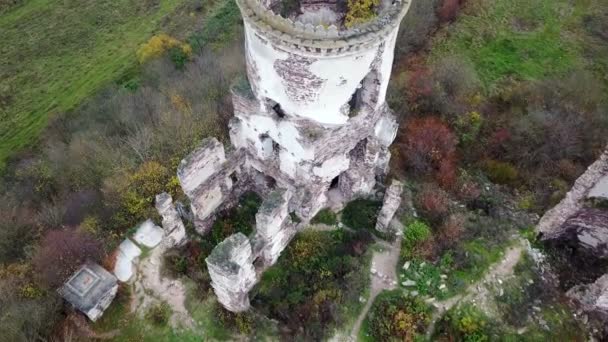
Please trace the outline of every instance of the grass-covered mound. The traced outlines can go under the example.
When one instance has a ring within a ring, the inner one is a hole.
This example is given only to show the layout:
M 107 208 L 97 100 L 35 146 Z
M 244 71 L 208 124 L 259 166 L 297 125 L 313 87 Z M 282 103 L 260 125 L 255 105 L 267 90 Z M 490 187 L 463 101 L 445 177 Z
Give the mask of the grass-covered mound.
M 370 233 L 363 231 L 353 233 L 342 230 L 330 231 L 307 231 L 300 232 L 283 253 L 277 263 L 265 272 L 260 282 L 250 295 L 254 308 L 270 318 L 278 321 L 283 337 L 287 339 L 321 340 L 330 337 L 334 328 L 342 324 L 358 311 L 356 307 L 360 305 L 359 298 L 369 282 L 365 255 L 371 240 Z

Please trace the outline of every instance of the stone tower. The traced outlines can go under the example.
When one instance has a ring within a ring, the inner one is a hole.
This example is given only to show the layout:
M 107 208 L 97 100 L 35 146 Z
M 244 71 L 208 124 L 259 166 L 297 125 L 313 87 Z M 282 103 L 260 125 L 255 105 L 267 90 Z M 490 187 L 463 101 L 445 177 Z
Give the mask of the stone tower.
M 239 312 L 249 309 L 248 293 L 264 269 L 273 264 L 298 230 L 303 228 L 320 209 L 327 206 L 337 207 L 355 197 L 370 195 L 376 183 L 385 174 L 390 156 L 388 148 L 396 136 L 397 123 L 385 100 L 393 59 L 393 53 L 399 25 L 409 6 L 407 1 L 382 0 L 372 20 L 347 28 L 344 24 L 344 0 L 303 0 L 295 1 L 267 0 L 236 0 L 244 19 L 247 78 L 236 82 L 232 90 L 235 117 L 230 121 L 230 138 L 233 148 L 227 156 L 223 145 L 215 139 L 207 139 L 180 163 L 178 177 L 185 194 L 189 197 L 193 220 L 198 232 L 204 235 L 208 232 L 218 212 L 234 204 L 243 191 L 252 190 L 263 196 L 263 203 L 256 216 L 256 231 L 250 236 L 235 234 L 218 245 L 206 260 L 213 287 L 220 302 L 230 311 Z
M 284 11 L 281 0 L 236 0 L 244 19 L 247 72 L 249 84 L 234 92 L 235 117 L 231 123 L 231 139 L 234 146 L 248 151 L 251 168 L 277 182 L 280 186 L 295 190 L 293 199 L 294 209 L 299 217 L 306 219 L 326 205 L 330 196 L 342 202 L 371 192 L 377 178 L 384 175 L 390 156 L 388 148 L 396 136 L 397 124 L 385 101 L 385 96 L 391 72 L 395 42 L 400 22 L 410 5 L 405 1 L 382 1 L 378 9 L 378 15 L 367 23 L 347 29 L 341 24 L 343 16 L 336 1 L 301 1 L 299 9 L 284 17 L 274 12 Z

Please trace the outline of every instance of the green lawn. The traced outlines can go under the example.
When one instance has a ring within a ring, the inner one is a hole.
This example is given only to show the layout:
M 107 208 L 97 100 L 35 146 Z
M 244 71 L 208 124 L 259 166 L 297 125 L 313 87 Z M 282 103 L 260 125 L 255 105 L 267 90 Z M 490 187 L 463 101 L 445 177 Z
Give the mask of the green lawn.
M 591 0 L 577 1 L 574 6 L 567 0 L 481 0 L 473 2 L 451 27 L 446 34 L 440 35 L 434 40 L 431 55 L 433 60 L 448 55 L 456 55 L 471 60 L 486 87 L 492 88 L 501 80 L 507 77 L 530 80 L 563 73 L 585 65 L 582 55 L 583 39 L 581 32 L 581 22 L 584 15 L 591 12 Z
M 185 0 L 29 0 L 0 15 L 0 35 L 2 39 L 0 46 L 0 170 L 4 165 L 8 156 L 36 140 L 45 126 L 50 116 L 72 109 L 101 87 L 117 79 L 136 64 L 135 52 L 139 44 L 147 40 L 161 25 L 166 17 L 175 12 Z

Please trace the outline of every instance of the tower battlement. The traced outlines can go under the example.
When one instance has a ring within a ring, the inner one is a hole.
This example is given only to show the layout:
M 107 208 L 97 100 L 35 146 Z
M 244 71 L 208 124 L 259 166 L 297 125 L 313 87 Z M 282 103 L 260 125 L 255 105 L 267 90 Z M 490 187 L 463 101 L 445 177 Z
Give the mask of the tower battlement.
M 377 45 L 379 39 L 389 35 L 396 28 L 409 9 L 410 1 L 405 0 L 390 2 L 383 2 L 378 10 L 376 17 L 364 23 L 347 28 L 337 22 L 327 21 L 321 24 L 314 24 L 310 21 L 322 21 L 322 19 L 309 19 L 312 15 L 307 18 L 287 18 L 275 12 L 270 3 L 263 3 L 258 0 L 236 0 L 245 21 L 261 35 L 286 48 L 316 55 L 332 56 L 351 53 Z M 316 3 L 316 8 L 323 7 L 323 3 Z

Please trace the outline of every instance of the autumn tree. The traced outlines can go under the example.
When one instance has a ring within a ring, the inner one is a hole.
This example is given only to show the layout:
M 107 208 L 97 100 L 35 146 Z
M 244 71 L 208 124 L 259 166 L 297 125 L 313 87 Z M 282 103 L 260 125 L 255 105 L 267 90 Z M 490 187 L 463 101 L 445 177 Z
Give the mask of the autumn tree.
M 435 117 L 426 117 L 411 120 L 405 127 L 401 135 L 398 145 L 403 156 L 403 160 L 405 167 L 419 176 L 430 175 L 440 182 L 444 186 L 451 186 L 455 180 L 456 168 L 456 146 L 457 140 L 455 135 L 445 122 Z
M 89 233 L 76 229 L 57 229 L 55 230 L 50 230 L 43 238 L 33 258 L 33 265 L 38 274 L 39 279 L 46 285 L 50 287 L 57 287 L 63 284 L 85 261 L 90 260 L 98 262 L 102 259 L 103 255 L 102 243 Z

